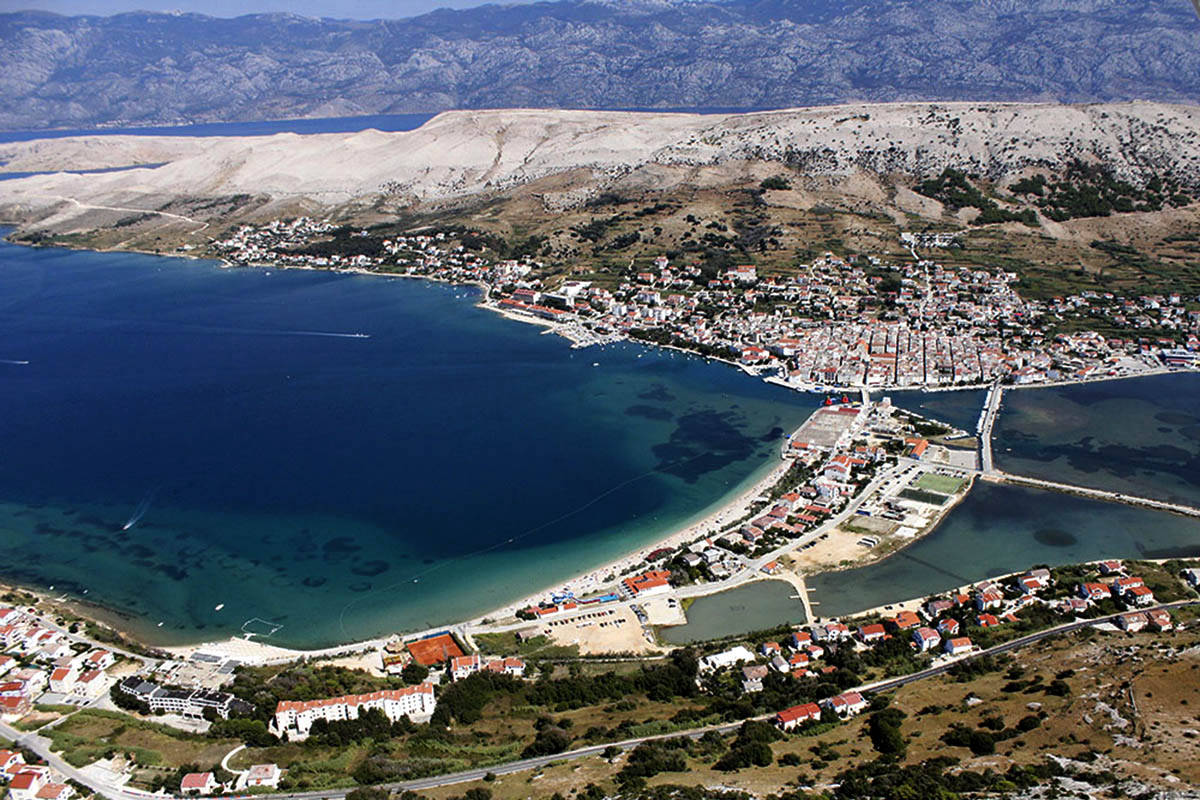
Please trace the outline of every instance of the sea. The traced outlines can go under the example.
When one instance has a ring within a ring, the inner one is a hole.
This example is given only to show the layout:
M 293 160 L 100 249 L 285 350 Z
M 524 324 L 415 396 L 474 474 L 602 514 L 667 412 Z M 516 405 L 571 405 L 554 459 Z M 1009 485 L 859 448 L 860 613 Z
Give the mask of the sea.
M 478 290 L 418 280 L 294 270 L 223 268 L 215 262 L 145 255 L 31 248 L 2 243 L 0 255 L 0 577 L 97 603 L 143 639 L 162 644 L 190 643 L 249 632 L 280 646 L 316 648 L 471 618 L 637 549 L 686 524 L 758 480 L 777 463 L 780 441 L 815 410 L 819 399 L 767 384 L 725 364 L 629 343 L 575 351 L 565 339 L 477 307 Z

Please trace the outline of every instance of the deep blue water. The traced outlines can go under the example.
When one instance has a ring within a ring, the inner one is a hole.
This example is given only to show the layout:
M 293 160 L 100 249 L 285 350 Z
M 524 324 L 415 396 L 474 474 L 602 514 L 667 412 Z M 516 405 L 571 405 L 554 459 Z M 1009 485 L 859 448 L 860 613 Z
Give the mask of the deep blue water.
M 272 642 L 311 647 L 473 616 L 654 540 L 771 467 L 781 437 L 815 408 L 815 398 L 770 386 L 720 364 L 633 345 L 573 351 L 565 340 L 472 306 L 473 290 L 409 280 L 298 271 L 222 269 L 210 262 L 121 254 L 0 246 L 0 576 L 82 595 L 128 614 L 130 627 L 158 641 L 193 641 L 235 632 L 252 617 L 284 625 Z
M 1010 472 L 1154 498 L 1200 507 L 1200 372 L 1004 392 L 993 444 L 997 467 Z

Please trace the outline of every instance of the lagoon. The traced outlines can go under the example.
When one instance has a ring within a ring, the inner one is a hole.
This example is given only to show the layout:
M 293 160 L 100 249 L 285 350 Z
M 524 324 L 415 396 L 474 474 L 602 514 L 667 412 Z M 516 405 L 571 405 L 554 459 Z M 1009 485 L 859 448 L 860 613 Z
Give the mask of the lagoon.
M 717 594 L 697 598 L 686 610 L 687 624 L 662 628 L 659 632 L 659 639 L 672 644 L 687 644 L 789 624 L 801 624 L 806 622 L 802 604 L 796 595 L 796 589 L 789 583 L 777 580 L 766 580 L 749 583 Z
M 1154 376 L 1044 388 L 1008 390 L 1004 394 L 993 446 L 997 468 L 1013 473 L 1200 507 L 1200 372 Z
M 875 563 L 863 567 L 815 575 L 807 579 L 814 614 L 828 619 L 899 601 L 921 597 L 988 578 L 1020 571 L 1039 564 L 1060 565 L 1110 558 L 1156 559 L 1200 556 L 1200 520 L 1193 518 L 1051 492 L 980 481 L 936 529 L 910 546 Z

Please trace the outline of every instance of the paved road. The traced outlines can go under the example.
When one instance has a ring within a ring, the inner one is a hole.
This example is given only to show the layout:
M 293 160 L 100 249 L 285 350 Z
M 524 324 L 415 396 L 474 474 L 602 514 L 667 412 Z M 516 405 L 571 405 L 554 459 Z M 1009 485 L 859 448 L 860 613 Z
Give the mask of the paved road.
M 626 750 L 648 741 L 683 736 L 698 738 L 708 732 L 731 733 L 739 729 L 743 720 L 723 724 L 590 746 L 553 755 L 519 760 L 502 764 L 399 783 L 386 784 L 385 788 L 400 790 L 407 789 L 417 791 L 479 780 L 488 774 L 503 775 L 541 768 L 553 763 L 601 755 L 606 748 L 614 746 Z M 1098 624 L 1115 621 L 1121 613 L 1100 618 L 1075 621 L 1023 636 L 988 649 L 914 673 L 857 687 L 856 691 L 868 694 L 890 691 L 912 683 L 947 673 L 957 665 L 977 658 L 1009 652 L 1046 639 Z M 71 767 L 49 751 L 47 740 L 34 734 L 24 734 L 0 722 L 0 733 L 39 754 L 63 774 L 115 800 L 142 800 L 153 795 L 135 790 L 105 784 Z M 256 795 L 253 800 L 342 800 L 352 788 L 330 790 Z M 1187 606 L 1200 605 L 1200 600 L 1184 600 L 1151 607 L 1169 610 Z M 773 717 L 773 713 L 752 718 L 758 720 L 767 720 Z

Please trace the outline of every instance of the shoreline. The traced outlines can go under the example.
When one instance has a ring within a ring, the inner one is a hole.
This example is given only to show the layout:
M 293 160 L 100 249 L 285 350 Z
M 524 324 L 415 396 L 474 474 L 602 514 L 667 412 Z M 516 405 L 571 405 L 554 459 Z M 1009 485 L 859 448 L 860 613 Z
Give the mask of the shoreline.
M 647 554 L 662 547 L 674 547 L 722 531 L 722 526 L 743 517 L 756 498 L 776 484 L 792 464 L 781 459 L 772 469 L 730 499 L 727 495 L 697 514 L 678 529 L 627 552 L 614 559 L 543 588 L 513 602 L 467 620 L 452 621 L 428 630 L 466 628 L 482 624 L 482 619 L 509 615 L 544 598 L 548 593 L 561 589 L 572 591 L 580 597 L 605 585 L 603 578 L 611 574 L 615 579 L 644 561 Z M 134 618 L 100 603 L 73 597 L 60 601 L 44 595 L 55 602 L 82 604 L 94 611 L 79 616 L 92 619 L 121 633 L 140 646 L 182 654 L 204 650 L 227 649 L 232 646 L 255 653 L 254 658 L 273 659 L 319 657 L 358 651 L 399 635 L 403 638 L 420 635 L 426 631 L 389 634 L 383 637 L 308 650 L 273 646 L 261 641 L 234 636 L 227 639 L 177 645 L 155 645 L 117 621 Z M 576 345 L 581 341 L 571 336 L 567 325 L 500 308 L 490 301 L 491 286 L 478 281 L 462 281 L 409 273 L 389 273 L 358 268 L 332 269 L 317 267 L 268 264 L 240 265 L 215 258 L 187 253 L 148 253 L 124 249 L 95 250 L 87 247 L 66 247 L 73 250 L 175 257 L 214 263 L 220 268 L 291 269 L 380 277 L 415 279 L 455 286 L 474 286 L 480 288 L 483 297 L 473 304 L 511 320 L 535 325 L 557 334 Z M 659 347 L 730 365 L 747 374 L 802 393 L 815 391 L 810 387 L 800 387 L 766 377 L 752 368 L 716 356 L 708 356 L 686 348 L 645 341 L 617 333 L 614 340 Z M 1177 373 L 1191 373 L 1197 370 L 1163 367 L 1136 374 L 1111 376 L 1107 375 L 1058 382 L 1020 385 L 1004 388 L 1039 388 Z M 980 390 L 991 384 L 952 386 L 912 386 L 828 387 L 840 391 L 916 391 L 927 392 Z M 960 497 L 941 514 L 935 524 L 898 550 L 854 566 L 884 560 L 933 532 L 961 501 Z M 15 246 L 60 247 L 64 245 L 34 245 L 11 241 L 10 232 L 3 237 Z M 23 591 L 39 594 L 46 590 L 21 587 Z

